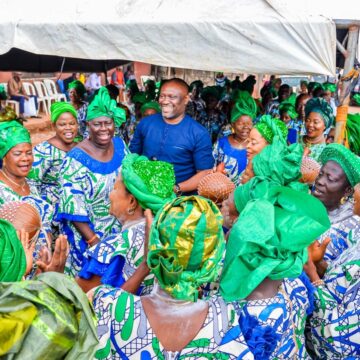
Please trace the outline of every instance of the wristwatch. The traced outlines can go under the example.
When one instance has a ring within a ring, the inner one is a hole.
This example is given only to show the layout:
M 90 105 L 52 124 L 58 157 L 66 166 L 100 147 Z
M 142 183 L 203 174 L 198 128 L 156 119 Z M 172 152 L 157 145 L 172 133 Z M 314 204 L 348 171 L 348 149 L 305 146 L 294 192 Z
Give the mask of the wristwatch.
M 179 196 L 183 193 L 182 192 L 179 185 L 177 184 L 175 184 L 174 189 L 175 194 L 178 196 Z

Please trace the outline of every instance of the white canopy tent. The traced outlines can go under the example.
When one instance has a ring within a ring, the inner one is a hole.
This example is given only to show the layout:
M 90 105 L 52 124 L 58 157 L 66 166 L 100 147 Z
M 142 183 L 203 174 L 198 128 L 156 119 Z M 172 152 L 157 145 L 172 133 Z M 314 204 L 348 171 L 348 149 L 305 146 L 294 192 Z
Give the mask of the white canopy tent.
M 295 1 L 266 0 L 108 0 L 101 2 L 97 0 L 64 0 L 59 3 L 47 0 L 36 0 L 29 2 L 21 0 L 2 0 L 2 10 L 0 14 L 0 54 L 4 54 L 12 48 L 17 48 L 38 54 L 88 59 L 122 59 L 132 61 L 139 61 L 152 64 L 202 70 L 250 73 L 315 74 L 333 75 L 335 71 L 336 30 L 333 22 L 325 17 L 305 13 L 295 6 Z

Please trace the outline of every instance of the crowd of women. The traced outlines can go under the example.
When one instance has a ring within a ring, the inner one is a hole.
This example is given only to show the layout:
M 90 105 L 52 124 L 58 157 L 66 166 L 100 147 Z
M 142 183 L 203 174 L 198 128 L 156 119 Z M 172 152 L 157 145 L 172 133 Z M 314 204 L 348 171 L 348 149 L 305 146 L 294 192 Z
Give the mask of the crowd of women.
M 115 89 L 102 87 L 90 103 L 83 101 L 84 90 L 80 81 L 69 84 L 71 103 L 59 102 L 51 105 L 51 119 L 56 135 L 32 148 L 30 134 L 10 107 L 0 113 L 0 266 L 0 358 L 13 359 L 355 359 L 360 357 L 360 209 L 358 185 L 360 181 L 360 114 L 348 116 L 346 145 L 332 143 L 331 130 L 334 125 L 333 100 L 334 84 L 301 83 L 301 94 L 292 94 L 289 86 L 274 78 L 262 88 L 262 100 L 252 98 L 255 79 L 251 76 L 242 82 L 238 80 L 204 88 L 200 80 L 191 84 L 187 112 L 208 130 L 213 143 L 214 169 L 204 176 L 206 191 L 199 186 L 199 194 L 175 194 L 175 172 L 172 164 L 132 153 L 127 149 L 134 130 L 141 117 L 162 112 L 156 100 L 159 90 L 154 83 L 148 83 L 145 92 L 139 92 L 135 80 L 128 81 L 129 106 L 117 103 Z

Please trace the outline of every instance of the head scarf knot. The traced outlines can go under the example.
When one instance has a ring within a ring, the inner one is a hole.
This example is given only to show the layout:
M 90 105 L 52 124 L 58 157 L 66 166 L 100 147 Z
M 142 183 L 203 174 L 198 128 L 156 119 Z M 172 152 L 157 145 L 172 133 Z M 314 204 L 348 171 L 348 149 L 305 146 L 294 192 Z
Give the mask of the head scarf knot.
M 255 101 L 250 94 L 246 91 L 239 91 L 237 97 L 234 99 L 235 103 L 231 113 L 231 121 L 232 123 L 238 120 L 241 116 L 246 115 L 252 118 L 253 120 L 256 116 L 257 110 L 257 106 Z
M 87 112 L 87 116 L 86 121 L 91 121 L 97 118 L 101 117 L 105 117 L 112 118 L 116 126 L 119 127 L 122 123 L 126 121 L 126 114 L 125 110 L 117 106 L 116 101 L 110 98 L 110 96 L 106 87 L 101 87 L 94 99 L 89 105 Z
M 329 161 L 333 161 L 339 164 L 343 170 L 348 180 L 352 187 L 353 187 L 360 182 L 360 158 L 358 157 L 343 145 L 335 143 L 333 143 L 326 146 L 322 152 L 319 159 L 322 165 Z
M 8 152 L 11 149 L 15 146 L 22 143 L 27 143 L 31 144 L 30 134 L 26 128 L 21 125 L 18 121 L 12 120 L 13 121 L 0 122 L 0 158 L 4 158 L 4 157 Z
M 20 281 L 25 273 L 26 267 L 26 262 L 25 253 L 22 245 L 16 233 L 16 231 L 12 224 L 5 220 L 1 219 L 0 220 L 0 282 L 9 282 Z
M 308 117 L 311 112 L 315 112 L 321 115 L 322 118 L 324 122 L 326 129 L 327 129 L 333 124 L 334 120 L 333 111 L 331 107 L 327 102 L 327 101 L 321 98 L 312 98 L 306 103 L 305 110 L 305 116 Z
M 273 118 L 269 115 L 263 115 L 260 119 L 258 123 L 254 126 L 270 145 L 273 141 L 274 137 L 277 136 L 285 141 L 286 141 L 288 130 L 285 124 L 285 123 L 278 119 L 274 118 Z
M 175 197 L 173 190 L 175 183 L 175 178 L 173 166 L 172 164 L 161 161 L 150 161 L 147 157 L 134 154 L 129 154 L 123 159 L 121 171 L 122 179 L 126 187 L 134 196 L 138 201 L 141 207 L 145 209 L 149 208 L 155 213 L 167 202 L 171 200 Z
M 148 265 L 158 280 L 160 287 L 177 299 L 196 301 L 198 297 L 198 286 L 213 280 L 218 274 L 224 249 L 224 236 L 222 228 L 222 217 L 220 212 L 213 202 L 199 196 L 183 196 L 175 199 L 171 202 L 166 204 L 156 215 L 151 229 L 149 242 Z
M 54 124 L 62 114 L 67 112 L 72 114 L 76 120 L 77 116 L 77 113 L 74 107 L 70 103 L 62 102 L 56 102 L 51 105 L 51 110 L 50 108 L 51 114 L 51 120 Z

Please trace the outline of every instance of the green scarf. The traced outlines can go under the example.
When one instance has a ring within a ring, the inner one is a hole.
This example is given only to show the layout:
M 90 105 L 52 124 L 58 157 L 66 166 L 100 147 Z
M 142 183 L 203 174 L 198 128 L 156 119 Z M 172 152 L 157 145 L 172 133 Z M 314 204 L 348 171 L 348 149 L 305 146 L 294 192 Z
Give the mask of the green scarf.
M 246 91 L 240 91 L 238 92 L 237 93 L 237 97 L 234 99 L 235 103 L 231 113 L 231 122 L 233 123 L 238 120 L 241 116 L 246 115 L 252 118 L 253 120 L 256 116 L 257 110 L 257 106 L 255 101 L 250 94 Z
M 0 283 L 0 356 L 4 354 L 6 359 L 23 359 L 31 357 L 33 359 L 50 359 L 84 360 L 93 358 L 98 341 L 95 327 L 96 321 L 92 308 L 85 294 L 79 287 L 74 280 L 62 274 L 51 272 L 39 275 L 36 280 L 32 280 L 10 283 Z
M 199 286 L 215 279 L 220 269 L 225 244 L 222 226 L 222 217 L 220 212 L 213 202 L 199 196 L 183 196 L 175 199 L 171 202 L 166 204 L 156 215 L 151 229 L 149 242 L 148 265 L 158 280 L 160 287 L 177 299 L 194 301 L 198 300 L 198 290 Z
M 280 280 L 286 278 L 294 278 L 300 275 L 307 260 L 307 248 L 315 239 L 329 228 L 330 224 L 325 207 L 319 200 L 308 194 L 299 192 L 287 187 L 277 185 L 268 180 L 255 177 L 236 191 L 234 197 L 241 197 L 240 206 L 240 216 L 231 230 L 226 249 L 226 256 L 220 284 L 220 292 L 226 301 L 232 301 L 244 299 L 267 277 L 273 280 Z M 258 190 L 261 183 L 262 191 Z M 239 198 L 234 202 L 239 204 Z
M 360 114 L 358 113 L 356 114 L 348 114 L 347 118 L 346 127 L 347 136 L 349 144 L 350 150 L 358 156 L 360 156 Z
M 288 130 L 285 123 L 278 119 L 274 118 L 273 118 L 269 115 L 263 115 L 260 119 L 258 123 L 254 126 L 269 144 L 273 143 L 274 136 L 278 136 L 286 141 L 288 132 Z
M 113 119 L 116 126 L 120 127 L 122 123 L 126 121 L 126 114 L 125 110 L 117 106 L 116 101 L 110 98 L 110 96 L 106 87 L 101 87 L 98 93 L 88 107 L 86 121 L 92 121 L 97 118 L 102 117 L 107 117 Z
M 285 113 L 285 112 L 289 115 L 291 119 L 296 119 L 298 118 L 298 114 L 295 109 L 296 97 L 296 95 L 295 94 L 291 94 L 289 98 L 283 101 L 279 106 L 279 110 L 280 114 Z
M 324 165 L 327 161 L 334 161 L 338 163 L 346 174 L 348 180 L 352 187 L 353 187 L 360 182 L 360 158 L 358 157 L 343 145 L 335 143 L 333 143 L 326 146 L 322 152 L 319 159 L 320 163 Z
M 148 102 L 143 105 L 142 106 L 140 110 L 142 115 L 143 115 L 146 110 L 150 109 L 154 109 L 157 113 L 161 113 L 161 109 L 159 103 L 155 101 L 151 101 L 149 102 Z
M 8 282 L 17 281 L 21 280 L 25 273 L 26 267 L 26 259 L 24 250 L 22 245 L 16 233 L 16 231 L 12 224 L 5 220 L 0 219 L 0 282 Z
M 336 92 L 337 87 L 336 84 L 327 82 L 323 84 L 323 89 L 326 91 L 330 91 L 332 93 Z
M 126 187 L 129 191 L 138 201 L 142 208 L 146 209 L 149 208 L 155 213 L 167 202 L 172 200 L 175 196 L 173 189 L 175 182 L 175 177 L 173 165 L 162 161 L 151 161 L 144 156 L 140 156 L 136 154 L 129 154 L 123 159 L 121 171 L 122 179 Z
M 51 120 L 54 124 L 60 116 L 61 115 L 66 112 L 70 113 L 74 116 L 75 120 L 77 117 L 77 113 L 74 107 L 70 103 L 62 102 L 56 102 L 51 105 L 50 113 L 51 111 Z
M 0 122 L 0 158 L 4 158 L 4 157 L 8 152 L 11 149 L 15 146 L 22 143 L 27 143 L 31 144 L 31 140 L 30 135 L 27 129 L 21 125 L 18 121 L 13 120 L 11 121 Z

